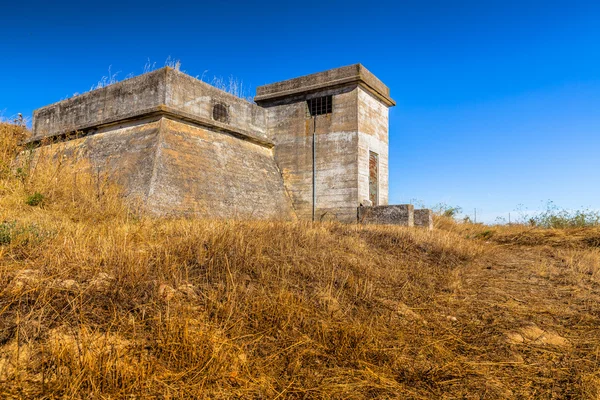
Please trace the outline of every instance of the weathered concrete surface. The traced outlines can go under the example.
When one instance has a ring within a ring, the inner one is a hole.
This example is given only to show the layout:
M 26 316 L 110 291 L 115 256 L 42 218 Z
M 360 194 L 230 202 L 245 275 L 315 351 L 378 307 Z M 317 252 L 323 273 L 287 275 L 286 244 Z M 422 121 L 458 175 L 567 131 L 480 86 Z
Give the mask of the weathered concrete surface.
M 231 94 L 227 93 L 188 75 L 172 69 L 167 69 L 166 80 L 166 100 L 165 105 L 172 111 L 193 121 L 202 123 L 206 126 L 211 126 L 234 134 L 238 132 L 262 143 L 270 144 L 267 133 L 267 111 L 263 108 Z M 214 104 L 223 104 L 228 112 L 228 117 L 226 122 L 215 121 L 212 116 Z
M 213 130 L 184 121 L 178 121 L 165 117 L 160 117 L 102 129 L 93 135 L 51 145 L 54 152 L 70 157 L 83 156 L 89 159 L 93 171 L 99 171 L 124 187 L 126 197 L 141 201 L 149 212 L 156 215 L 198 215 L 209 218 L 231 218 L 288 220 L 296 218 L 283 185 L 283 180 L 273 157 L 273 150 L 219 131 Z
M 53 145 L 56 151 L 63 151 L 68 155 L 76 152 L 86 154 L 95 169 L 101 170 L 123 186 L 127 196 L 141 198 L 150 212 L 160 215 L 183 215 L 194 214 L 209 217 L 280 219 L 293 219 L 295 215 L 284 187 L 282 177 L 273 155 L 273 144 L 267 136 L 266 110 L 170 68 L 165 68 L 37 110 L 34 114 L 34 142 L 46 139 L 55 139 L 77 130 L 81 137 Z M 227 109 L 227 118 L 223 121 L 213 120 L 213 106 L 222 104 Z
M 423 227 L 429 230 L 433 230 L 433 214 L 432 210 L 428 209 L 415 209 L 414 212 L 414 225 L 418 227 Z
M 386 206 L 358 207 L 358 222 L 362 224 L 379 224 L 398 225 L 411 227 L 414 226 L 414 205 L 388 205 Z
M 147 197 L 152 175 L 153 165 L 160 134 L 160 120 L 155 118 L 127 124 L 109 129 L 101 129 L 97 134 L 59 143 L 44 147 L 45 150 L 50 150 L 50 154 L 61 155 L 71 158 L 82 157 L 89 160 L 94 173 L 98 171 L 113 181 L 117 182 L 124 190 L 127 197 L 144 201 Z
M 107 124 L 124 121 L 131 118 L 157 111 L 165 103 L 166 81 L 167 69 L 161 69 L 96 90 L 35 110 L 33 117 L 33 141 L 80 130 L 99 127 Z
M 294 215 L 289 199 L 286 194 L 282 177 L 274 160 L 271 149 L 207 128 L 163 117 L 161 121 L 160 139 L 157 148 L 152 177 L 148 194 L 148 208 L 159 215 L 200 215 L 213 218 L 293 219 Z
M 368 199 L 369 173 L 369 151 L 375 151 L 379 156 L 378 204 L 388 204 L 388 107 L 395 104 L 389 96 L 389 89 L 360 64 L 357 64 L 259 87 L 255 101 L 268 110 L 269 137 L 275 144 L 275 158 L 281 169 L 286 187 L 299 218 L 308 219 L 312 218 L 313 198 L 313 173 L 312 134 L 316 130 L 316 194 L 315 215 L 317 220 L 332 219 L 348 222 L 356 222 L 356 207 Z M 333 105 L 331 114 L 313 116 L 309 114 L 306 102 L 310 99 L 331 95 Z
M 313 131 L 316 125 L 316 220 L 331 219 L 352 222 L 356 220 L 357 192 L 357 117 L 356 113 L 357 103 L 357 88 L 335 89 L 317 93 L 312 96 L 333 95 L 333 113 L 312 117 L 308 115 L 306 97 L 290 98 L 288 104 L 277 104 L 267 108 L 271 139 L 275 144 L 275 159 L 282 173 L 287 190 L 299 219 L 312 219 L 312 165 L 313 161 L 312 144 Z
M 388 107 L 386 106 L 368 92 L 359 87 L 358 94 L 358 198 L 360 203 L 369 198 L 369 152 L 372 151 L 378 155 L 379 163 L 379 177 L 378 181 L 379 187 L 377 205 L 388 205 L 389 181 L 388 158 Z

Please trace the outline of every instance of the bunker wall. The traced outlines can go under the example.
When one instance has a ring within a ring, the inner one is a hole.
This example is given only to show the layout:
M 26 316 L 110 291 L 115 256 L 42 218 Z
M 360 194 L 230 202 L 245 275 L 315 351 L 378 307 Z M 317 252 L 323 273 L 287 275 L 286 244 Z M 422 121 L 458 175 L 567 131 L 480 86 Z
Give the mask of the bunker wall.
M 299 94 L 313 93 L 317 91 L 324 90 L 335 87 L 340 87 L 359 82 L 371 91 L 386 104 L 389 106 L 395 105 L 394 101 L 389 97 L 389 88 L 362 65 L 360 63 L 347 66 L 328 70 L 296 78 L 286 80 L 258 87 L 255 101 L 259 102 L 266 101 L 270 101 Z
M 370 152 L 377 154 L 378 163 L 377 170 L 377 178 L 378 186 L 377 195 L 378 199 L 377 203 L 372 205 L 388 205 L 389 186 L 388 147 L 388 119 L 389 111 L 387 106 L 361 87 L 358 87 L 358 105 L 357 109 L 358 115 L 358 199 L 360 203 L 370 199 L 370 189 L 369 185 L 370 173 Z
M 103 178 L 107 177 L 121 186 L 126 196 L 131 199 L 135 198 L 144 201 L 147 196 L 151 180 L 155 154 L 160 132 L 160 121 L 156 119 L 146 121 L 142 124 L 125 124 L 121 127 L 101 131 L 97 134 L 39 148 L 35 151 L 48 154 L 54 157 L 63 156 L 68 160 L 85 159 L 89 161 L 92 173 L 100 172 Z
M 275 163 L 271 149 L 209 128 L 163 117 L 152 181 L 150 185 L 148 204 L 150 210 L 159 215 L 199 215 L 210 218 L 294 219 L 294 214 L 284 188 L 282 177 Z
M 275 159 L 282 173 L 286 189 L 299 218 L 304 219 L 312 219 L 313 189 L 313 147 L 312 143 L 316 120 L 316 220 L 335 219 L 348 222 L 356 220 L 357 192 L 357 117 L 356 113 L 357 101 L 357 86 L 332 89 L 306 95 L 296 96 L 267 106 L 269 127 L 271 138 L 275 144 Z M 311 117 L 307 107 L 306 99 L 331 95 L 333 103 L 332 113 Z
M 414 212 L 414 222 L 415 226 L 422 227 L 432 231 L 433 228 L 433 214 L 432 210 L 428 209 L 415 209 Z
M 33 135 L 32 140 L 40 140 L 44 138 L 120 121 L 146 113 L 150 110 L 155 110 L 164 102 L 166 87 L 166 68 L 139 76 L 99 89 L 35 110 L 33 118 Z
M 263 141 L 268 141 L 267 130 L 267 113 L 264 108 L 216 88 L 206 83 L 178 71 L 169 70 L 167 75 L 166 96 L 165 105 L 183 116 L 202 121 L 219 128 L 231 129 Z M 218 104 L 223 105 L 227 111 L 227 116 L 225 122 L 215 121 L 213 114 L 213 107 Z

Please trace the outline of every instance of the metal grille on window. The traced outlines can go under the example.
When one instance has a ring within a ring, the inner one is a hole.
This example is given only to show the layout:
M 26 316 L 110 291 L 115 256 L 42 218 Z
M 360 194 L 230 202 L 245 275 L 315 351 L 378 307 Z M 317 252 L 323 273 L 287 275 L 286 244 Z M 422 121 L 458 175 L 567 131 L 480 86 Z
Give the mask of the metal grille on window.
M 328 114 L 332 113 L 332 96 L 331 95 L 310 99 L 308 99 L 307 102 L 308 108 L 311 116 L 319 115 Z
M 223 122 L 227 122 L 228 118 L 228 114 L 226 105 L 221 104 L 215 104 L 213 107 L 213 119 L 217 121 Z

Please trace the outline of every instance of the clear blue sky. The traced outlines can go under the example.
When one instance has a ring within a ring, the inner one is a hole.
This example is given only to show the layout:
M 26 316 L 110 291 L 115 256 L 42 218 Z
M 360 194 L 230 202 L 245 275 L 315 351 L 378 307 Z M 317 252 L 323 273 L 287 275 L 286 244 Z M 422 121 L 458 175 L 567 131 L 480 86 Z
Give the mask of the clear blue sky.
M 361 62 L 389 86 L 398 106 L 390 111 L 390 202 L 404 203 L 417 199 L 429 205 L 441 202 L 462 206 L 467 212 L 476 207 L 480 218 L 490 222 L 521 204 L 534 210 L 549 198 L 564 208 L 600 207 L 600 2 L 504 1 L 298 1 L 158 2 L 146 1 L 137 3 L 124 1 L 66 2 L 11 2 L 0 5 L 0 109 L 6 118 L 19 112 L 30 116 L 34 109 L 88 89 L 111 69 L 123 78 L 129 73 L 140 74 L 148 58 L 161 66 L 168 56 L 182 60 L 182 69 L 193 75 L 235 76 L 254 88 L 259 85 L 357 62 Z

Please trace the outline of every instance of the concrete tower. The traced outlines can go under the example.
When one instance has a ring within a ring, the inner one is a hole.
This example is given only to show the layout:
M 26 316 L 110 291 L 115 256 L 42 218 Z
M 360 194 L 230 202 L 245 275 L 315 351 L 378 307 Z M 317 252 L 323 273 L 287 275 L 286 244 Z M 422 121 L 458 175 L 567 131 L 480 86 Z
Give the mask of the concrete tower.
M 344 221 L 356 221 L 357 206 L 362 205 L 388 205 L 388 108 L 395 105 L 389 94 L 389 89 L 360 63 L 349 66 L 258 87 L 255 101 L 258 105 L 267 109 L 267 131 L 274 144 L 274 157 L 282 173 L 285 186 L 299 218 L 316 220 L 333 219 Z

